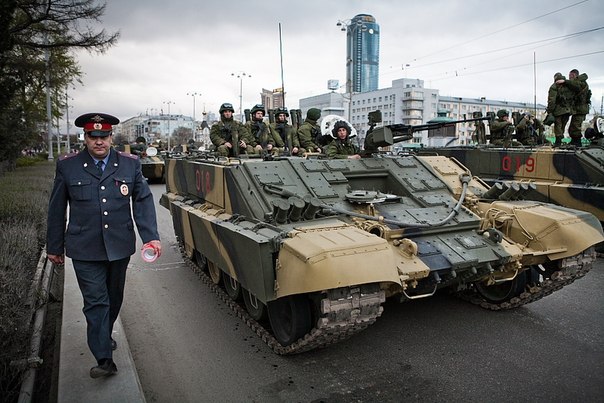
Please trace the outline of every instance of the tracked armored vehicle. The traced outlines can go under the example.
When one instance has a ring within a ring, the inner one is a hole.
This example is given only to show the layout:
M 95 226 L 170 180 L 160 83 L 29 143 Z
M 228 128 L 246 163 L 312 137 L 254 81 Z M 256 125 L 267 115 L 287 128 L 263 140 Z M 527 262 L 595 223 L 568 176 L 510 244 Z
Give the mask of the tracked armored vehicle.
M 595 256 L 593 246 L 604 239 L 600 222 L 589 213 L 534 201 L 513 201 L 496 198 L 498 191 L 472 176 L 462 164 L 444 157 L 420 157 L 410 155 L 342 160 L 312 159 L 290 157 L 271 159 L 216 159 L 209 156 L 170 158 L 166 160 L 166 190 L 160 203 L 171 211 L 175 232 L 186 256 L 209 273 L 205 280 L 262 338 L 278 354 L 299 353 L 340 341 L 369 326 L 381 315 L 385 298 L 399 298 L 402 302 L 432 296 L 438 289 L 447 289 L 487 309 L 509 309 L 541 298 L 582 276 L 590 269 Z

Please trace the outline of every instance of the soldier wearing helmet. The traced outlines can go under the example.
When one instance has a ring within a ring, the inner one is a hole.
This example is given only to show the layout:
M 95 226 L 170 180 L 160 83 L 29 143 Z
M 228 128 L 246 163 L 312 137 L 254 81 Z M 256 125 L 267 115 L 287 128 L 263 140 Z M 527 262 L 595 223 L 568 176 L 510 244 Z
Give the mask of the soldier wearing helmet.
M 360 159 L 359 149 L 349 138 L 352 130 L 348 124 L 344 121 L 337 121 L 334 125 L 332 132 L 334 139 L 328 146 L 326 152 L 329 158 L 340 159 Z
M 544 135 L 544 131 L 545 129 L 543 123 L 538 119 L 527 112 L 523 114 L 523 115 L 516 126 L 516 137 L 519 142 L 524 145 L 535 145 L 544 144 L 546 141 Z
M 298 130 L 298 136 L 300 141 L 301 147 L 311 152 L 321 152 L 321 148 L 315 143 L 316 136 L 321 134 L 321 131 L 318 122 L 321 116 L 321 111 L 316 108 L 310 108 L 307 112 L 305 121 Z
M 251 137 L 246 127 L 241 123 L 233 119 L 234 109 L 231 103 L 223 103 L 220 107 L 219 111 L 221 120 L 212 126 L 210 132 L 210 138 L 213 144 L 216 146 L 218 155 L 223 156 L 237 156 L 242 153 L 253 153 L 253 148 L 249 145 Z
M 568 87 L 563 85 L 566 81 L 566 78 L 560 73 L 558 72 L 554 74 L 554 81 L 548 91 L 548 102 L 546 112 L 554 117 L 554 133 L 556 138 L 554 145 L 556 147 L 560 146 L 564 137 L 564 132 L 572 110 L 572 100 L 573 96 L 572 92 Z
M 275 122 L 270 125 L 276 135 L 276 145 L 282 151 L 291 155 L 298 155 L 300 147 L 299 139 L 295 130 L 288 122 L 289 113 L 286 107 L 276 108 L 274 113 L 275 117 Z
M 509 113 L 506 109 L 502 109 L 497 111 L 497 119 L 489 123 L 490 131 L 490 144 L 497 145 L 509 146 L 511 144 L 512 136 L 514 131 L 514 127 L 513 123 L 509 119 Z
M 250 145 L 255 153 L 258 154 L 262 153 L 263 151 L 272 152 L 274 147 L 275 147 L 277 134 L 276 135 L 271 127 L 264 122 L 264 117 L 266 113 L 264 105 L 260 104 L 255 104 L 250 111 L 251 116 L 251 120 L 245 124 L 246 127 L 251 136 Z

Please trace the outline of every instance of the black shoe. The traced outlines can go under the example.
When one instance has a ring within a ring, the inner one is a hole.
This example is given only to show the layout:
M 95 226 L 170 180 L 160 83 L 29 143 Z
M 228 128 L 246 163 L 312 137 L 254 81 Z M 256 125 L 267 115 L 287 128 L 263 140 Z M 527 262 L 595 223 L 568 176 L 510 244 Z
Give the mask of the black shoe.
M 577 147 L 582 147 L 582 144 L 581 139 L 571 139 L 569 145 Z
M 554 147 L 560 147 L 562 144 L 561 138 L 556 138 L 555 140 Z
M 97 378 L 104 377 L 116 374 L 118 371 L 116 366 L 112 359 L 104 359 L 100 364 L 90 369 L 90 378 Z
M 117 342 L 115 340 L 111 339 L 111 348 L 112 350 L 116 350 L 117 348 Z

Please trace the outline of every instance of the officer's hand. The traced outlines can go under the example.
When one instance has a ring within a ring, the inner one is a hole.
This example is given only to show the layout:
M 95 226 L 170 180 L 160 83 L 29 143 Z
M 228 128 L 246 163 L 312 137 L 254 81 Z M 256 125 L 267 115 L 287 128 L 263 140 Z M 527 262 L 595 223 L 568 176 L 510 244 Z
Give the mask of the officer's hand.
M 57 255 L 47 254 L 47 258 L 53 263 L 57 265 L 65 264 L 64 263 L 64 255 Z
M 158 240 L 153 240 L 147 243 L 147 244 L 153 248 L 158 258 L 161 256 L 161 249 L 162 251 L 161 242 Z
M 232 144 L 229 142 L 225 142 L 224 145 L 228 148 L 232 148 Z

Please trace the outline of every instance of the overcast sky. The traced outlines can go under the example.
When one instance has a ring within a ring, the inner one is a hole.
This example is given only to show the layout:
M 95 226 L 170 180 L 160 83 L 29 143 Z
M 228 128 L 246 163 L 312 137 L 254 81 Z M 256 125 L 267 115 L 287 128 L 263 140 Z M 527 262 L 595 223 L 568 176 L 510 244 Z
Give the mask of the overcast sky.
M 459 1 L 355 0 L 254 1 L 172 0 L 109 0 L 103 20 L 103 27 L 110 32 L 120 31 L 118 44 L 103 54 L 76 53 L 84 75 L 83 84 L 70 91 L 70 120 L 85 112 L 104 112 L 116 115 L 122 120 L 147 112 L 168 112 L 193 116 L 193 93 L 202 94 L 195 97 L 196 119 L 200 119 L 203 110 L 216 112 L 221 103 L 230 102 L 239 109 L 240 80 L 230 74 L 244 72 L 252 77 L 243 79 L 243 109 L 259 102 L 262 88 L 273 89 L 281 86 L 279 39 L 279 22 L 282 30 L 284 81 L 288 108 L 297 108 L 299 99 L 327 92 L 327 80 L 337 78 L 342 86 L 346 80 L 346 34 L 335 25 L 340 20 L 348 20 L 359 14 L 372 14 L 380 27 L 380 88 L 390 87 L 392 80 L 408 77 L 423 79 L 425 87 L 439 90 L 440 95 L 531 102 L 546 103 L 547 93 L 555 72 L 559 71 L 566 75 L 572 67 L 587 73 L 593 94 L 592 104 L 599 112 L 604 88 L 604 2 L 599 0 L 512 0 L 495 2 L 472 0 Z

